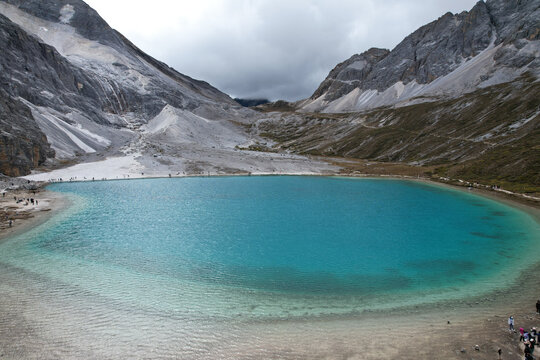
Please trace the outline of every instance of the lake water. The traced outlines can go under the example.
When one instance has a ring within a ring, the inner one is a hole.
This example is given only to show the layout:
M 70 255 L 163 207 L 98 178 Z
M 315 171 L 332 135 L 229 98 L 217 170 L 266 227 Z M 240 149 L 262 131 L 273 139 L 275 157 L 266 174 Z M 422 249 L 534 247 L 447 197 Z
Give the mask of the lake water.
M 52 184 L 48 189 L 66 194 L 74 199 L 75 205 L 36 229 L 0 244 L 1 292 L 12 297 L 11 311 L 20 312 L 17 303 L 37 301 L 43 306 L 32 306 L 27 315 L 41 320 L 48 331 L 77 327 L 78 331 L 98 331 L 100 337 L 117 328 L 114 324 L 122 319 L 122 335 L 134 331 L 133 337 L 144 337 L 143 328 L 156 337 L 154 319 L 167 319 L 168 328 L 178 326 L 191 335 L 217 323 L 225 324 L 356 315 L 368 311 L 402 308 L 452 299 L 459 299 L 503 288 L 516 279 L 520 271 L 537 260 L 529 249 L 539 242 L 539 225 L 529 215 L 506 205 L 469 193 L 411 181 L 372 179 L 279 176 L 271 177 L 175 178 Z M 89 329 L 77 323 L 77 317 L 86 319 Z

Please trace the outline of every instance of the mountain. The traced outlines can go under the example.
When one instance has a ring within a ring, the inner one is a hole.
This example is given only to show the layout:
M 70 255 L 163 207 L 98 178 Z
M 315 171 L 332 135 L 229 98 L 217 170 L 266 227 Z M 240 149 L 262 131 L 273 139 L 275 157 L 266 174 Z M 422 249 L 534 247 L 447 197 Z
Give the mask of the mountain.
M 146 54 L 108 25 L 96 12 L 80 0 L 0 0 L 0 172 L 11 177 L 27 174 L 37 167 L 45 172 L 28 177 L 39 181 L 53 178 L 129 176 L 178 174 L 287 173 L 331 173 L 350 168 L 357 158 L 366 162 L 359 172 L 371 173 L 371 162 L 393 163 L 412 168 L 415 173 L 502 185 L 517 192 L 540 193 L 540 0 L 490 0 L 479 2 L 468 12 L 447 14 L 412 33 L 392 50 L 372 48 L 337 65 L 310 98 L 293 104 L 282 101 L 246 108 L 207 83 L 182 74 Z
M 270 101 L 267 99 L 249 99 L 235 98 L 234 100 L 244 107 L 251 107 L 269 103 Z
M 498 184 L 514 191 L 540 194 L 540 0 L 489 0 L 476 4 L 471 11 L 458 14 L 447 14 L 413 32 L 392 50 L 372 48 L 337 65 L 310 98 L 296 103 L 267 104 L 260 108 L 271 116 L 257 123 L 258 131 L 279 144 L 275 150 L 328 157 L 348 159 L 342 164 L 362 173 L 375 173 L 373 162 L 411 166 L 411 173 L 489 184 Z M 366 163 L 360 167 L 349 165 L 353 159 L 362 159 Z
M 44 165 L 51 167 L 73 163 L 101 160 L 109 156 L 130 156 L 138 159 L 135 164 L 155 162 L 156 155 L 171 155 L 172 160 L 167 159 L 156 165 L 166 167 L 167 163 L 179 158 L 178 154 L 185 148 L 192 158 L 183 158 L 174 170 L 181 171 L 186 163 L 194 164 L 199 161 L 197 152 L 236 151 L 235 147 L 257 142 L 258 138 L 246 133 L 242 122 L 256 113 L 241 106 L 227 95 L 203 81 L 196 80 L 182 74 L 144 53 L 122 35 L 113 29 L 91 8 L 81 0 L 1 0 L 0 5 L 0 115 L 0 172 L 12 176 L 26 175 L 37 166 Z M 174 132 L 178 127 L 191 129 L 190 137 L 184 135 L 177 141 L 169 136 L 163 141 L 161 133 Z M 149 130 L 144 126 L 153 121 L 161 121 L 160 134 Z M 210 165 L 225 167 L 219 160 Z
M 447 13 L 438 19 L 420 28 L 408 36 L 391 51 L 373 48 L 352 57 L 335 67 L 310 98 L 297 104 L 304 111 L 345 112 L 365 110 L 385 106 L 402 106 L 415 103 L 455 97 L 486 87 L 511 81 L 528 71 L 536 75 L 540 74 L 539 44 L 540 34 L 540 0 L 488 0 L 478 2 L 471 10 L 457 14 Z

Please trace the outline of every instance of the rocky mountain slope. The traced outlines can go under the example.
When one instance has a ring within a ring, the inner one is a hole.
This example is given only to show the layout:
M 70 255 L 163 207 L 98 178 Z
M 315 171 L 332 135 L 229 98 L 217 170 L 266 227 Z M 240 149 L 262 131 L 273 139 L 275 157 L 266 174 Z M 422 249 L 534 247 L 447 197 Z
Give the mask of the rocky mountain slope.
M 516 191 L 540 193 L 540 81 L 540 0 L 489 0 L 477 3 L 472 11 L 446 15 L 414 32 L 391 51 L 373 48 L 338 65 L 310 98 L 295 104 L 280 102 L 262 105 L 262 113 L 245 108 L 207 83 L 190 78 L 145 54 L 103 21 L 97 13 L 80 0 L 0 0 L 0 172 L 13 177 L 26 174 L 37 166 L 55 171 L 29 176 L 37 181 L 58 178 L 182 174 L 235 173 L 306 173 L 337 172 L 339 167 L 306 155 L 363 159 L 368 161 L 391 162 L 421 167 L 430 174 L 503 185 Z
M 457 14 L 448 13 L 436 20 L 420 28 L 408 36 L 391 51 L 382 49 L 371 49 L 359 55 L 355 55 L 335 67 L 310 98 L 297 104 L 303 111 L 322 111 L 331 113 L 364 110 L 384 106 L 403 106 L 415 103 L 456 97 L 469 92 L 515 79 L 528 70 L 540 75 L 540 0 L 488 0 L 478 2 L 470 11 Z
M 364 159 L 383 162 L 395 162 L 429 167 L 434 175 L 468 180 L 488 184 L 497 184 L 519 192 L 540 192 L 540 91 L 540 83 L 530 75 L 524 75 L 515 81 L 482 89 L 459 98 L 428 102 L 395 108 L 381 108 L 360 113 L 338 114 L 314 113 L 285 113 L 279 116 L 274 114 L 256 124 L 258 131 L 280 143 L 280 148 L 297 153 L 337 157 Z M 370 173 L 370 167 L 365 167 L 362 172 Z
M 423 167 L 429 175 L 456 178 L 488 184 L 497 184 L 516 191 L 540 194 L 540 0 L 509 1 L 489 0 L 477 3 L 471 11 L 454 15 L 448 14 L 414 32 L 392 50 L 371 49 L 336 66 L 310 99 L 294 104 L 268 104 L 260 108 L 268 115 L 254 125 L 261 134 L 280 143 L 275 149 L 305 154 L 361 159 L 381 162 L 393 162 Z M 360 172 L 371 173 L 368 165 Z
M 3 103 L 17 104 L 20 112 L 5 112 L 3 131 L 1 171 L 8 175 L 22 175 L 54 154 L 57 159 L 70 159 L 78 155 L 93 154 L 108 149 L 117 149 L 134 137 L 133 130 L 158 114 L 167 105 L 207 114 L 224 113 L 224 108 L 235 106 L 233 100 L 206 83 L 197 81 L 178 73 L 143 53 L 105 23 L 96 12 L 81 1 L 9 1 L 0 2 L 0 42 L 3 54 L 0 58 L 0 77 Z M 24 132 L 15 133 L 12 128 L 15 124 Z
M 145 172 L 145 168 L 160 169 L 160 174 L 183 171 L 208 171 L 222 169 L 233 171 L 251 171 L 260 154 L 246 153 L 244 158 L 228 165 L 227 158 L 239 158 L 236 147 L 244 147 L 260 140 L 256 135 L 247 133 L 243 123 L 249 121 L 256 113 L 241 106 L 227 95 L 208 84 L 182 74 L 144 53 L 119 33 L 109 27 L 97 13 L 81 0 L 1 0 L 0 5 L 0 103 L 0 172 L 12 176 L 28 174 L 31 169 L 43 164 L 49 167 L 77 162 L 99 161 L 112 156 L 129 156 L 133 161 L 130 171 Z M 277 167 L 267 166 L 270 171 Z
M 17 176 L 29 173 L 31 169 L 43 163 L 46 159 L 54 156 L 54 150 L 51 149 L 46 137 L 36 124 L 28 107 L 20 101 L 10 97 L 2 88 L 0 90 L 0 173 Z

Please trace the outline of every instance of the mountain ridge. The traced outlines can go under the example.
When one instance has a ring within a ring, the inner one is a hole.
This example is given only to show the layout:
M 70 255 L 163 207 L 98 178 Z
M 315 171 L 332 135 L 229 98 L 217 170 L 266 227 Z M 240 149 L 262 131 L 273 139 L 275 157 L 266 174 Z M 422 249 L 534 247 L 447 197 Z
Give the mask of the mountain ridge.
M 217 122 L 214 131 L 222 131 L 224 126 L 237 134 L 238 146 L 251 141 L 243 129 L 230 120 L 241 122 L 253 112 L 242 107 L 227 95 L 207 83 L 184 75 L 146 54 L 121 34 L 114 30 L 92 9 L 81 0 L 0 0 L 0 43 L 2 43 L 3 55 L 0 59 L 0 86 L 6 110 L 10 105 L 30 110 L 16 113 L 4 111 L 5 117 L 0 125 L 3 136 L 0 145 L 0 173 L 16 176 L 28 174 L 31 169 L 46 163 L 50 166 L 68 161 L 91 161 L 98 156 L 122 156 L 128 153 L 140 154 L 141 162 L 146 157 L 152 157 L 157 148 L 162 153 L 168 149 L 160 149 L 160 144 L 149 144 L 140 140 L 141 136 L 151 142 L 140 129 L 169 106 L 186 111 L 184 121 L 200 120 Z M 14 128 L 14 123 L 27 132 L 28 145 L 24 145 Z M 179 144 L 168 144 L 172 153 L 179 152 L 178 146 L 188 146 L 183 142 Z M 201 142 L 193 138 L 194 146 Z M 213 151 L 211 147 L 202 151 Z
M 379 50 L 381 55 L 374 61 L 367 62 L 367 69 L 354 69 L 355 59 L 361 59 L 370 56 L 373 49 L 355 55 L 336 66 L 310 98 L 297 103 L 298 107 L 305 111 L 344 112 L 404 104 L 413 98 L 424 97 L 424 101 L 442 96 L 450 97 L 473 91 L 483 86 L 487 86 L 513 80 L 523 73 L 527 68 L 540 76 L 540 62 L 538 58 L 540 33 L 540 4 L 537 0 L 517 1 L 488 0 L 487 2 L 480 1 L 469 11 L 465 11 L 458 14 L 447 13 L 436 20 L 419 28 L 409 35 L 391 51 Z M 453 72 L 464 70 L 478 59 L 482 53 L 489 53 L 482 60 L 481 67 L 469 72 L 467 79 L 459 80 L 451 79 L 454 84 L 451 88 L 442 80 L 445 76 L 451 77 Z
M 395 162 L 441 177 L 460 176 L 467 180 L 503 184 L 517 191 L 540 193 L 538 144 L 540 140 L 540 101 L 538 83 L 540 63 L 540 0 L 478 2 L 471 11 L 445 15 L 413 32 L 392 50 L 372 48 L 337 65 L 310 98 L 294 104 L 279 101 L 247 109 L 206 82 L 193 79 L 146 54 L 100 19 L 88 19 L 90 30 L 84 30 L 86 23 L 77 17 L 88 13 L 100 17 L 80 0 L 0 0 L 0 42 L 3 52 L 0 65 L 0 172 L 16 176 L 25 175 L 37 167 L 46 172 L 26 177 L 37 180 L 77 177 L 165 176 L 174 174 L 337 173 L 343 166 L 332 161 L 332 156 L 382 162 Z
M 465 181 L 496 185 L 522 193 L 540 194 L 540 106 L 540 0 L 515 1 L 489 0 L 478 2 L 471 10 L 456 14 L 448 13 L 414 31 L 392 50 L 373 48 L 337 64 L 310 98 L 294 103 L 264 104 L 258 109 L 272 115 L 256 124 L 260 133 L 278 143 L 275 150 L 327 157 L 344 165 L 347 170 L 363 174 L 371 174 L 371 162 L 409 166 L 409 172 L 439 179 L 456 178 Z M 362 160 L 361 167 L 346 165 L 354 159 Z
M 292 154 L 263 153 L 249 150 L 270 145 L 270 141 L 262 138 L 255 132 L 247 131 L 246 125 L 258 119 L 260 113 L 244 107 L 208 83 L 183 74 L 145 53 L 121 34 L 112 28 L 92 9 L 80 0 L 1 0 L 0 5 L 0 43 L 7 44 L 0 59 L 0 94 L 6 98 L 6 105 L 25 108 L 15 114 L 4 110 L 5 117 L 0 124 L 0 172 L 13 176 L 26 175 L 38 166 L 42 173 L 28 176 L 33 179 L 49 180 L 54 177 L 69 178 L 77 177 L 84 168 L 90 178 L 138 176 L 165 176 L 175 174 L 221 174 L 261 172 L 268 173 L 319 173 L 336 167 L 327 163 Z

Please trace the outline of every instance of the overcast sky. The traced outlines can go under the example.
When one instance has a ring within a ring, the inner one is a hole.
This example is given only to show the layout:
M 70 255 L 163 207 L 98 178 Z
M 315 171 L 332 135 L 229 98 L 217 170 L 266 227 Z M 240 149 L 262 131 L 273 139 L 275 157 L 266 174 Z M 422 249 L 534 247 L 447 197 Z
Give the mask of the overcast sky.
M 146 52 L 186 75 L 206 81 L 233 97 L 297 100 L 310 96 L 333 67 L 356 53 L 360 53 L 371 47 L 393 48 L 406 36 L 421 26 L 436 19 L 449 11 L 455 13 L 471 9 L 477 0 L 228 0 L 84 0 L 91 6 L 114 28 L 119 31 Z

